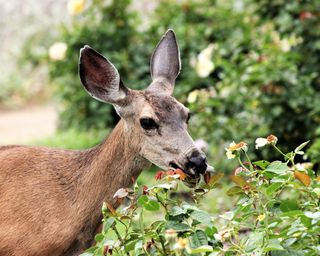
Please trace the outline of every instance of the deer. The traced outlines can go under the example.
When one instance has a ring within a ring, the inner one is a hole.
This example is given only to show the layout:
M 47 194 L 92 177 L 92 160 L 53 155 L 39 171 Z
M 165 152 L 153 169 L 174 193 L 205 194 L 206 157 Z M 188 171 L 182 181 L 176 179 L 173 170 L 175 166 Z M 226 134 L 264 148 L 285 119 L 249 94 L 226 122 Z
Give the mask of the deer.
M 189 116 L 189 110 L 172 96 L 176 78 L 180 72 L 181 64 L 179 49 L 174 31 L 170 29 L 162 36 L 151 57 L 150 70 L 152 81 L 145 90 L 132 90 L 124 85 L 116 68 L 109 60 L 87 45 L 80 50 L 79 69 L 80 79 L 86 91 L 95 99 L 113 105 L 120 119 L 111 133 L 103 142 L 92 148 L 84 150 L 70 150 L 41 147 L 14 145 L 0 146 L 0 256 L 53 256 L 57 255 L 62 256 L 78 255 L 93 244 L 95 235 L 99 230 L 102 218 L 101 209 L 103 202 L 108 202 L 115 208 L 119 206 L 117 201 L 113 196 L 118 189 L 131 186 L 142 170 L 154 164 L 162 169 L 179 168 L 193 180 L 209 170 L 205 154 L 197 148 L 187 130 Z

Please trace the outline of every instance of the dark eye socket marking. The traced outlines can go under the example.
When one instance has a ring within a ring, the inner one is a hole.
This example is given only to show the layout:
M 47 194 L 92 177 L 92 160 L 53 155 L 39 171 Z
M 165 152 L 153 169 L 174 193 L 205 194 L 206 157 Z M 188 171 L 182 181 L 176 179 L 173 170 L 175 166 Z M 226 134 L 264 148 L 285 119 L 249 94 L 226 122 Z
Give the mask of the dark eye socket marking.
M 143 129 L 147 130 L 158 129 L 158 126 L 156 122 L 151 118 L 141 118 L 140 120 L 140 124 Z
M 193 113 L 189 112 L 187 117 L 186 122 L 188 124 L 190 119 L 193 115 Z

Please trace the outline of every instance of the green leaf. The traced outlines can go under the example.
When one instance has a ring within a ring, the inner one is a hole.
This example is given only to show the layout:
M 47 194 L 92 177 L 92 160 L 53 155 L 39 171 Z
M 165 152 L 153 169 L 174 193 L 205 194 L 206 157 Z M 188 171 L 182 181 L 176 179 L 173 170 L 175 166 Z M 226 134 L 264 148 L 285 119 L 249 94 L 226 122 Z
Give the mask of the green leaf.
M 264 170 L 264 169 L 271 163 L 265 160 L 261 160 L 259 161 L 253 162 L 252 164 L 257 166 Z
M 234 217 L 234 212 L 230 211 L 226 212 L 221 215 L 218 216 L 220 217 L 227 220 L 232 220 Z
M 134 248 L 134 253 L 135 251 L 134 255 L 139 255 L 140 252 L 143 248 L 143 242 L 142 240 L 138 240 L 135 245 Z
M 299 207 L 296 201 L 294 200 L 282 200 L 280 204 L 280 208 L 282 212 L 286 212 L 293 211 L 299 209 Z
M 208 245 L 208 239 L 204 231 L 200 230 L 196 230 L 191 236 L 190 238 L 190 242 L 191 248 L 197 248 L 203 245 Z
M 186 209 L 182 209 L 182 208 L 178 206 L 174 206 L 170 211 L 170 215 L 174 216 L 183 215 L 181 214 L 186 214 L 187 212 L 187 210 Z
M 285 174 L 289 169 L 289 168 L 286 163 L 283 163 L 279 161 L 275 161 L 271 163 L 270 164 L 265 170 L 265 171 L 275 173 L 280 175 L 281 174 Z
M 272 251 L 280 250 L 284 250 L 284 249 L 281 245 L 279 240 L 277 239 L 271 239 L 267 245 L 264 249 L 265 252 Z
M 184 223 L 180 223 L 169 221 L 166 224 L 166 229 L 172 229 L 177 231 L 178 232 L 184 232 L 189 231 L 191 230 L 190 226 Z
M 208 245 L 205 245 L 201 246 L 197 248 L 191 249 L 193 248 L 188 249 L 187 252 L 191 254 L 203 253 L 207 252 L 211 252 L 213 251 L 213 247 Z
M 100 233 L 95 236 L 95 240 L 96 242 L 100 242 L 104 239 L 104 235 Z
M 149 198 L 147 197 L 149 196 L 143 195 L 141 196 L 140 196 L 138 200 L 137 199 L 138 204 L 142 206 L 147 202 L 148 202 Z
M 157 201 L 153 200 L 150 200 L 143 205 L 146 210 L 151 211 L 158 211 L 160 209 L 160 205 Z
M 80 256 L 93 256 L 94 254 L 95 253 L 85 252 L 79 255 Z
M 158 211 L 160 209 L 160 205 L 157 201 L 149 199 L 146 195 L 141 195 L 143 196 L 140 196 L 138 200 L 138 204 L 143 206 L 146 210 L 151 211 Z
M 192 219 L 193 219 L 199 222 L 205 224 L 209 224 L 207 225 L 211 224 L 211 216 L 207 213 L 203 211 L 193 211 L 190 215 Z
M 137 240 L 131 240 L 133 241 L 126 242 L 125 245 L 125 251 L 128 252 L 129 252 L 135 249 L 135 246 L 137 242 Z
M 285 212 L 279 215 L 281 217 L 291 217 L 300 216 L 304 214 L 303 211 L 299 210 L 295 210 L 291 211 Z
M 307 141 L 303 143 L 298 146 L 294 151 L 294 152 L 299 154 L 301 151 L 310 141 Z
M 270 196 L 276 191 L 284 184 L 282 183 L 280 183 L 276 182 L 278 183 L 273 183 L 269 186 L 267 187 L 266 192 L 267 195 Z
M 228 190 L 226 193 L 228 196 L 232 196 L 237 195 L 244 193 L 244 191 L 238 186 L 234 186 L 229 189 Z
M 111 217 L 109 218 L 105 221 L 103 225 L 103 229 L 104 233 L 108 233 L 107 232 L 112 225 L 114 224 L 115 220 L 115 218 Z
M 205 229 L 205 232 L 208 237 L 212 238 L 214 237 L 214 233 L 215 235 L 218 231 L 216 230 L 218 229 L 212 226 L 212 227 L 207 226 Z
M 263 243 L 263 236 L 264 238 L 263 232 L 254 232 L 250 234 L 245 244 L 246 244 L 245 248 L 246 252 L 250 252 L 257 248 L 261 248 L 261 247 Z

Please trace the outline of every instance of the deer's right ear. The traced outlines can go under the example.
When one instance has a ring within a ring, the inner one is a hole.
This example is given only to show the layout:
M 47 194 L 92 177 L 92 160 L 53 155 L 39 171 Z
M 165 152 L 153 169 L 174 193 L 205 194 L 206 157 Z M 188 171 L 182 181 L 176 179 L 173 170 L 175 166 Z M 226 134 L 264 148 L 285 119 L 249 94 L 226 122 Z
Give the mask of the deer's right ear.
M 80 50 L 79 71 L 81 81 L 84 86 L 86 90 L 91 96 L 100 101 L 118 105 L 123 105 L 125 103 L 129 89 L 124 86 L 121 81 L 118 71 L 110 61 L 93 49 L 88 46 L 86 46 Z

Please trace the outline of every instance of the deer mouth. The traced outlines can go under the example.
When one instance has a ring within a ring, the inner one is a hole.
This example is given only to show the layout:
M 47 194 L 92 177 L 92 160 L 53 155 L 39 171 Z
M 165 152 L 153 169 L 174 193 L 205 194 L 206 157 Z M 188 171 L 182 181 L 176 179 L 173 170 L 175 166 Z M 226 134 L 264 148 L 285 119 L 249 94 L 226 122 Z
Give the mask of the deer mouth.
M 183 182 L 189 187 L 194 187 L 196 186 L 198 182 L 200 177 L 199 173 L 197 173 L 192 169 L 182 168 L 181 166 L 174 162 L 170 162 L 169 165 L 171 168 L 175 169 L 179 169 L 183 171 L 187 176 L 186 178 Z

